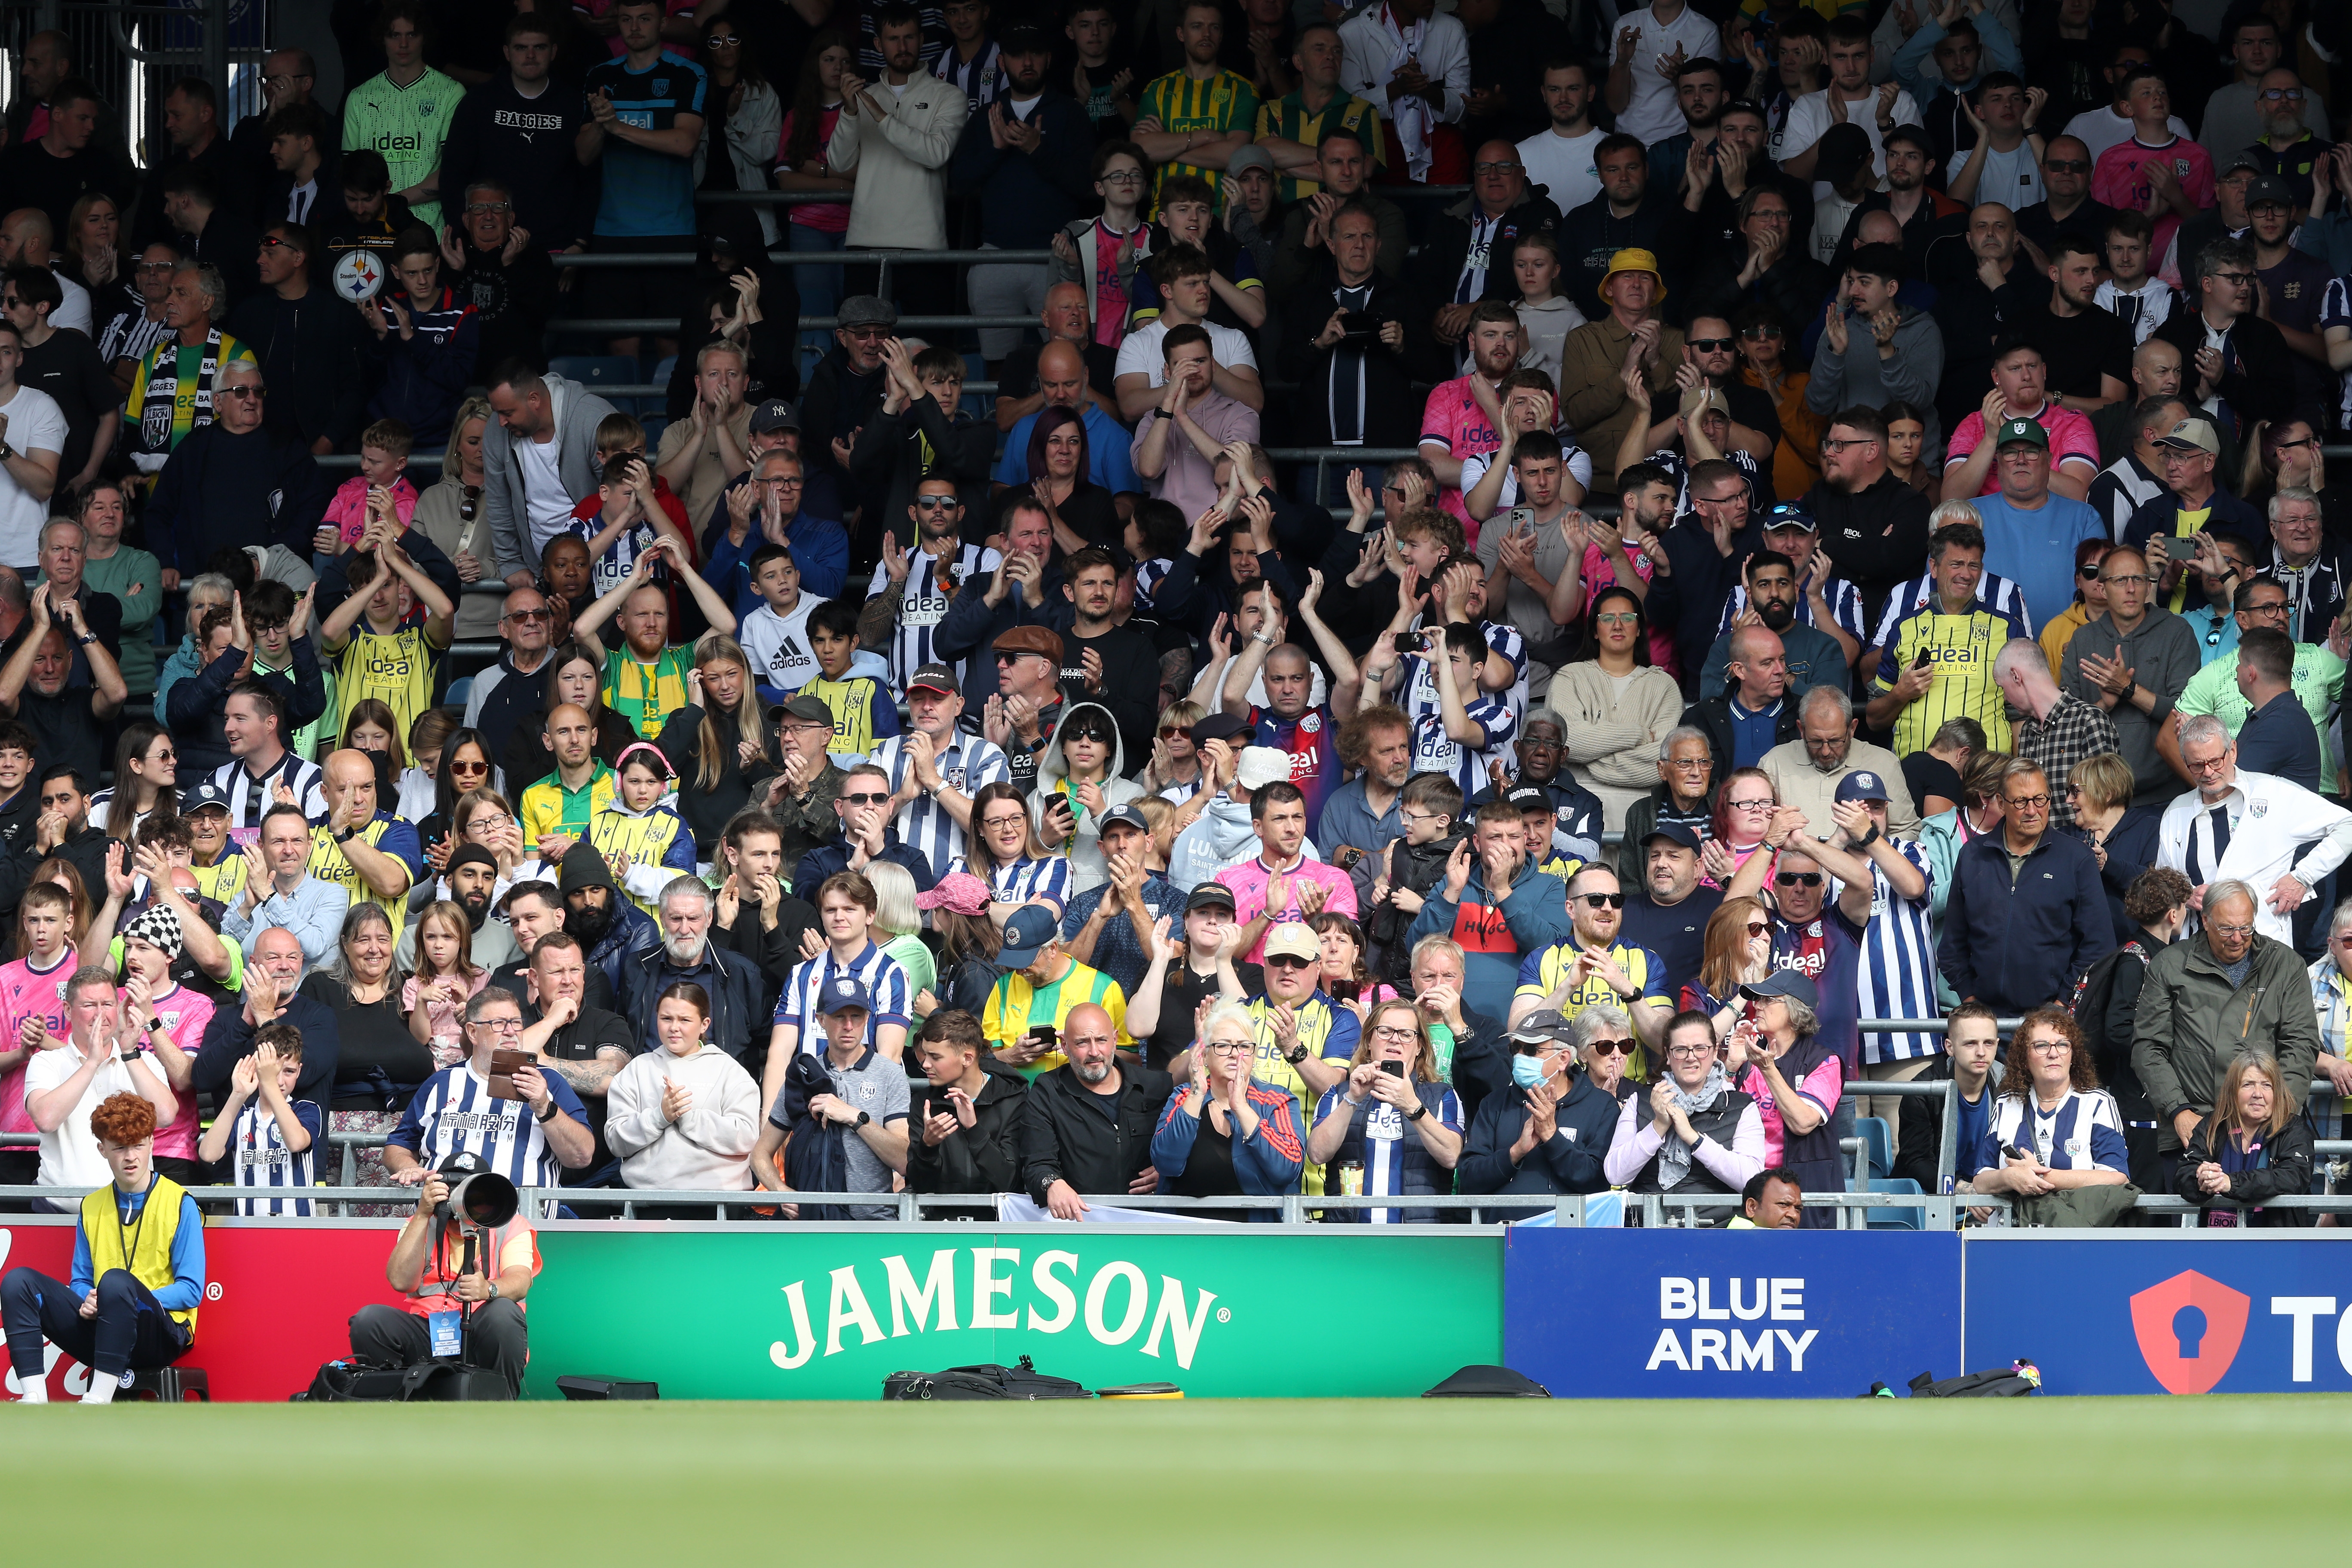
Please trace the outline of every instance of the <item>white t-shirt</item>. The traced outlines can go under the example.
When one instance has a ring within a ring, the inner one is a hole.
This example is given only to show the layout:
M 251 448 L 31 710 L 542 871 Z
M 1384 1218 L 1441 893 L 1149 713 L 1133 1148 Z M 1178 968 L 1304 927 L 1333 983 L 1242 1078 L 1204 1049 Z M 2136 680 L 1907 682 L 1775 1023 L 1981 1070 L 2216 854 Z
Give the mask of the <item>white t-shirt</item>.
M 515 442 L 524 479 L 533 566 L 553 538 L 569 531 L 575 498 L 571 497 L 561 476 L 560 443 L 552 437 L 544 443 L 524 437 Z
M 1540 185 L 1563 216 L 1600 195 L 1601 187 L 1595 163 L 1595 149 L 1609 132 L 1596 127 L 1579 136 L 1566 138 L 1549 128 L 1517 144 L 1529 186 Z
M 805 625 L 814 608 L 827 602 L 825 598 L 803 592 L 789 616 L 780 616 L 764 601 L 740 620 L 739 638 L 759 676 L 760 683 L 791 692 L 817 677 L 818 668 L 810 648 Z
M 1999 203 L 2014 212 L 2045 200 L 2046 193 L 2030 142 L 2021 141 L 2016 148 L 2005 153 L 1989 147 L 1977 188 L 1976 200 L 1980 203 Z M 1971 152 L 1956 152 L 1948 163 L 1947 181 L 1957 179 L 1971 157 Z
M 1686 5 L 1674 22 L 1660 24 L 1650 6 L 1634 11 L 1607 28 L 1610 59 L 1615 58 L 1616 36 L 1629 26 L 1641 30 L 1630 65 L 1633 82 L 1629 107 L 1617 117 L 1617 129 L 1647 143 L 1665 141 L 1688 129 L 1677 103 L 1674 80 L 1658 73 L 1658 57 L 1671 56 L 1679 42 L 1686 58 L 1714 58 L 1722 51 L 1717 26 Z
M 1160 344 L 1171 326 L 1164 320 L 1156 319 L 1127 335 L 1119 346 L 1115 367 L 1115 376 L 1147 373 L 1150 384 L 1156 387 L 1164 384 L 1164 362 Z M 1201 322 L 1211 341 L 1213 363 L 1227 368 L 1247 367 L 1255 373 L 1259 369 L 1247 334 L 1213 322 Z
M 89 1124 L 91 1112 L 109 1097 L 117 1093 L 138 1092 L 126 1068 L 118 1059 L 99 1068 L 78 1103 L 55 1131 L 40 1133 L 37 1184 L 47 1186 L 100 1186 L 113 1180 Z M 85 1059 L 79 1050 L 70 1044 L 36 1053 L 27 1064 L 23 1087 L 27 1098 L 51 1090 L 70 1079 Z
M 1563 445 L 1566 468 L 1581 488 L 1590 490 L 1592 476 L 1591 456 L 1570 437 L 1563 437 Z M 1479 484 L 1491 468 L 1494 454 L 1466 457 L 1463 460 L 1462 491 L 1465 494 Z M 1499 516 L 1519 503 L 1516 469 L 1506 471 L 1496 515 Z
M 63 294 L 63 300 L 48 319 L 52 329 L 79 331 L 87 336 L 95 337 L 90 293 L 81 284 L 58 270 L 51 268 Z
M 1834 87 L 1802 95 L 1793 101 L 1782 131 L 1770 150 L 1775 163 L 1801 153 L 1814 146 L 1832 123 L 1827 98 Z M 1848 121 L 1863 130 L 1872 148 L 1872 169 L 1882 180 L 1886 173 L 1882 138 L 1876 117 L 1876 89 L 1870 89 L 1861 99 L 1848 100 Z M 1898 89 L 1891 114 L 1894 124 L 1917 126 L 1923 123 L 1918 108 L 1906 90 Z M 1814 195 L 1818 199 L 1832 194 L 1827 181 L 1814 180 Z
M 47 453 L 53 458 L 60 457 L 67 439 L 67 420 L 54 398 L 35 387 L 18 386 L 0 406 L 0 415 L 6 416 L 6 444 L 19 454 Z M 5 469 L 0 469 L 0 563 L 20 566 L 30 582 L 38 555 L 38 532 L 47 518 L 47 504 L 27 493 Z

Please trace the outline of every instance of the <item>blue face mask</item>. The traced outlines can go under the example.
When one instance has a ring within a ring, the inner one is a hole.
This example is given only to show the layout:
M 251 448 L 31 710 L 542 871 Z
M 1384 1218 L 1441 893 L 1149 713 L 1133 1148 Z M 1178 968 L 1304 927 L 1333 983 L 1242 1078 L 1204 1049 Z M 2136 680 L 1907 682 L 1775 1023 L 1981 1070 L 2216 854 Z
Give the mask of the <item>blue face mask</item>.
M 1545 1058 L 1541 1056 L 1514 1055 L 1512 1066 L 1513 1082 L 1523 1089 L 1531 1088 L 1547 1080 L 1549 1076 L 1544 1069 Z

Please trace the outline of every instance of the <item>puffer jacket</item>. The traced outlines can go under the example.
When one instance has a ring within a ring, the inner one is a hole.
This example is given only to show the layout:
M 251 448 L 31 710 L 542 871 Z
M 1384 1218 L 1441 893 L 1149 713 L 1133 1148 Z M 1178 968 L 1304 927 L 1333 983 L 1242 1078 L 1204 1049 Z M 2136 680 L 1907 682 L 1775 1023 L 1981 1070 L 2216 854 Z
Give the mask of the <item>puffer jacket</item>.
M 2320 1046 L 2308 973 L 2291 947 L 2257 933 L 2252 940 L 2252 964 L 2242 984 L 2233 987 L 2210 947 L 2210 935 L 2202 934 L 2167 947 L 2151 960 L 2140 994 L 2132 1054 L 2132 1064 L 2159 1119 L 2159 1148 L 2169 1152 L 2181 1147 L 2174 1119 L 2184 1109 L 2207 1113 L 2231 1058 L 2251 1046 L 2265 1048 L 2277 1058 L 2286 1091 L 2300 1104 L 2307 1098 Z

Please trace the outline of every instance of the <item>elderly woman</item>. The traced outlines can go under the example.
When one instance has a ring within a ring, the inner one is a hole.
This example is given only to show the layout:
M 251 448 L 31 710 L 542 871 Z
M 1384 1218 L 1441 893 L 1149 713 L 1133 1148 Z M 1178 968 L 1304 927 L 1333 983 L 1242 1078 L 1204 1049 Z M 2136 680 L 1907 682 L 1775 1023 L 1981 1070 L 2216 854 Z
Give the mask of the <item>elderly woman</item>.
M 2126 940 L 2136 927 L 2125 907 L 2125 893 L 2145 870 L 2158 860 L 2162 810 L 2130 805 L 2136 785 L 2130 766 L 2119 753 L 2103 752 L 2081 760 L 2067 773 L 2063 790 L 2074 817 L 2072 824 L 2056 829 L 2083 842 L 2098 860 L 2118 943 Z
M 1411 1001 L 1392 1000 L 1376 1004 L 1351 1060 L 1348 1077 L 1322 1094 L 1305 1158 L 1338 1173 L 1327 1181 L 1325 1192 L 1356 1190 L 1373 1196 L 1436 1194 L 1447 1190 L 1464 1148 L 1462 1106 L 1454 1090 L 1437 1079 L 1435 1057 L 1418 1009 Z M 1346 1223 L 1436 1223 L 1436 1210 L 1331 1210 L 1328 1217 Z
M 1621 1113 L 1604 1161 L 1604 1171 L 1612 1184 L 1640 1193 L 1738 1193 L 1765 1165 L 1766 1141 L 1760 1110 L 1751 1096 L 1734 1089 L 1719 1054 L 1714 1026 L 1705 1013 L 1687 1010 L 1677 1015 L 1667 1029 L 1664 1070 L 1647 1096 L 1628 1100 Z
M 2011 1043 L 2011 1068 L 1979 1144 L 1975 1192 L 2009 1194 L 2020 1202 L 2011 1214 L 2014 1224 L 2077 1225 L 2110 1224 L 2130 1199 L 2087 1205 L 2077 1199 L 2047 1205 L 2037 1200 L 2093 1187 L 2128 1187 L 2128 1152 L 2116 1101 L 2099 1088 L 2096 1069 L 2074 1019 L 2061 1008 L 2042 1006 L 2025 1016 Z
M 1601 1164 L 1620 1113 L 1619 1099 L 1593 1070 L 1575 1071 L 1580 1063 L 1612 1060 L 1617 1079 L 1634 1043 L 1634 1028 L 1623 1009 L 1598 1004 L 1582 1007 L 1571 1023 L 1550 1010 L 1529 1013 L 1511 1032 L 1511 1085 L 1486 1097 L 1478 1108 L 1457 1174 L 1465 1194 L 1527 1194 L 1551 1196 L 1601 1192 L 1610 1184 Z M 1531 1217 L 1541 1210 L 1486 1213 L 1487 1220 Z
M 708 1041 L 710 1003 L 702 985 L 676 981 L 662 990 L 654 1016 L 659 1049 L 635 1057 L 609 1083 L 604 1142 L 621 1163 L 623 1181 L 629 1188 L 730 1191 L 751 1188 L 750 1158 L 760 1133 L 760 1088 L 735 1058 Z M 641 1205 L 635 1210 L 638 1218 L 701 1218 L 716 1211 L 700 1205 Z
M 1840 1057 L 1819 1040 L 1818 993 L 1813 979 L 1798 970 L 1781 969 L 1758 983 L 1743 985 L 1740 994 L 1758 1004 L 1753 1024 L 1734 1026 L 1726 1062 L 1731 1082 L 1758 1103 L 1765 1139 L 1764 1165 L 1785 1167 L 1799 1177 L 1806 1192 L 1839 1192 L 1844 1190 L 1844 1173 L 1832 1123 L 1843 1090 L 1844 1071 Z M 1832 1209 L 1808 1207 L 1804 1223 L 1807 1228 L 1830 1228 L 1834 1217 Z
M 2236 1057 L 2225 1073 L 2214 1110 L 2191 1136 L 2176 1170 L 2174 1190 L 2183 1200 L 2201 1205 L 2200 1227 L 2297 1226 L 2313 1223 L 2311 1210 L 2266 1210 L 2262 1206 L 2267 1200 L 2310 1192 L 2314 1158 L 2314 1137 L 2286 1086 L 2275 1057 L 2252 1049 Z M 2225 1200 L 2241 1207 L 2217 1208 L 2212 1205 Z
M 1160 1173 L 1161 1192 L 1207 1199 L 1235 1195 L 1277 1195 L 1297 1192 L 1305 1161 L 1296 1100 L 1287 1091 L 1252 1081 L 1251 1071 L 1255 1047 L 1252 1015 L 1239 1004 L 1221 1002 L 1211 1008 L 1200 1026 L 1201 1048 L 1192 1053 L 1191 1080 L 1169 1100 L 1151 1142 L 1151 1163 Z M 1276 1222 L 1279 1209 L 1196 1210 L 1201 1217 Z

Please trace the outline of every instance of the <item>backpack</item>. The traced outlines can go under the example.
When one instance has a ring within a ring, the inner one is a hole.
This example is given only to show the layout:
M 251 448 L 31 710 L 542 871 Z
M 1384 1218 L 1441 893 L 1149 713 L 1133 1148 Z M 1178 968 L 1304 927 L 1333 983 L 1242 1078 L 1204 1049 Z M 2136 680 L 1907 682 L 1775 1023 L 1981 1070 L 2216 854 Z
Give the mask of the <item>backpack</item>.
M 291 1397 L 296 1401 L 328 1403 L 341 1402 L 398 1402 L 404 1398 L 407 1370 L 357 1358 L 343 1358 L 322 1364 L 307 1390 Z
M 2123 962 L 2135 961 L 2146 966 L 2151 956 L 2136 939 L 2094 963 L 2077 983 L 2067 1005 L 2095 1063 L 2098 1064 L 2103 1079 L 2108 1077 L 2109 1044 L 2105 1036 L 2105 1016 L 2114 993 L 2117 973 Z M 2121 1042 L 2120 1048 L 2128 1053 L 2130 1041 Z
M 2024 1396 L 2040 1391 L 2042 1374 L 2032 1362 L 2019 1360 L 2009 1368 L 1990 1370 L 1936 1381 L 1928 1371 L 1916 1375 L 1908 1385 L 1912 1398 L 1990 1397 Z
M 886 1400 L 1036 1400 L 1093 1397 L 1092 1394 L 1075 1381 L 1036 1373 L 1028 1355 L 1023 1355 L 1014 1368 L 992 1363 L 956 1367 L 931 1373 L 906 1371 L 891 1373 L 884 1381 L 882 1397 Z

